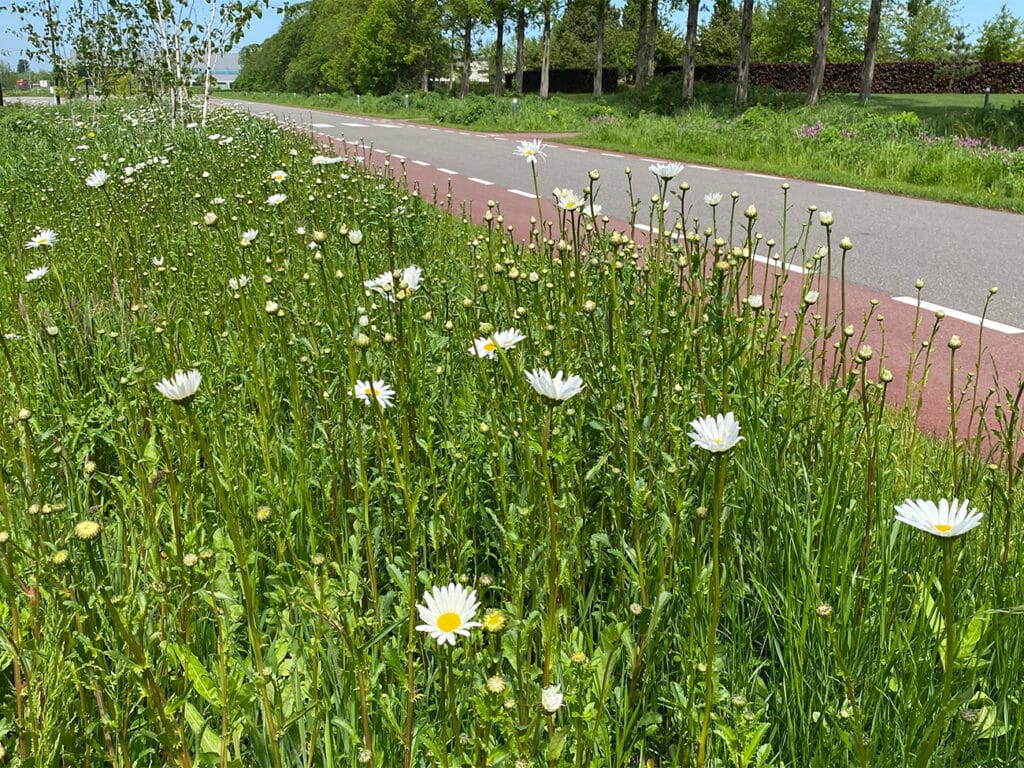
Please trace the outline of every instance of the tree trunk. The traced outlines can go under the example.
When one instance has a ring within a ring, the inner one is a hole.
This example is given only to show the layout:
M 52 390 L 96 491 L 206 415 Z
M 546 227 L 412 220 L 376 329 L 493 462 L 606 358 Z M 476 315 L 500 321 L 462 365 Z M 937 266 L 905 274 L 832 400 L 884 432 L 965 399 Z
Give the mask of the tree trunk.
M 595 68 L 593 96 L 602 96 L 603 92 L 603 74 L 604 40 L 608 0 L 597 0 L 597 12 L 595 36 Z
M 459 98 L 463 99 L 469 94 L 469 80 L 472 62 L 472 38 L 473 20 L 467 21 L 463 29 L 462 64 Z
M 421 81 L 420 84 L 421 92 L 426 93 L 429 91 L 429 74 L 428 69 L 425 63 L 421 71 L 420 76 Z
M 693 97 L 695 70 L 695 52 L 699 7 L 699 0 L 687 0 L 688 9 L 683 66 L 683 84 L 682 97 L 684 104 L 690 102 Z
M 821 89 L 824 79 L 832 4 L 832 0 L 819 0 L 818 19 L 814 37 L 814 45 L 811 66 L 811 79 L 808 94 L 805 101 L 805 105 L 813 105 L 818 103 Z
M 525 43 L 526 17 L 525 7 L 521 6 L 517 9 L 516 30 L 515 82 L 516 90 L 519 94 L 523 94 Z
M 736 90 L 734 104 L 735 108 L 744 108 L 747 102 L 749 86 L 749 74 L 753 8 L 753 0 L 743 0 L 741 10 L 741 26 L 739 44 L 739 54 Z
M 869 13 L 867 33 L 861 79 L 860 96 L 860 102 L 865 103 L 869 100 L 872 89 L 875 62 L 877 50 L 881 10 L 881 0 L 871 0 Z
M 647 49 L 646 78 L 649 79 L 653 77 L 655 69 L 656 48 L 658 27 L 659 23 L 659 0 L 651 0 L 649 20 L 649 30 L 647 38 Z
M 540 79 L 539 94 L 541 98 L 547 98 L 549 94 L 550 47 L 551 27 L 551 10 L 550 5 L 545 5 L 544 12 L 544 19 L 542 35 L 542 62 Z
M 503 7 L 498 10 L 496 22 L 497 32 L 495 43 L 495 78 L 493 92 L 494 96 L 499 97 L 503 96 L 504 90 L 504 39 L 505 11 Z
M 649 7 L 648 0 L 640 0 L 637 33 L 637 40 L 636 63 L 634 79 L 636 97 L 640 96 L 646 76 L 648 20 L 648 13 Z

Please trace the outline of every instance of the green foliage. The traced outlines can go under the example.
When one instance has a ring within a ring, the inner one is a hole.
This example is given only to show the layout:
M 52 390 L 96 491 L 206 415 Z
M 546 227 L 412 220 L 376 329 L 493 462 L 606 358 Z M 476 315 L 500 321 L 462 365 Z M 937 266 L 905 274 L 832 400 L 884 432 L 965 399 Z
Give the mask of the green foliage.
M 893 45 L 900 58 L 909 61 L 934 61 L 942 57 L 953 41 L 956 31 L 953 21 L 953 10 L 957 0 L 935 0 L 916 7 L 912 13 L 890 16 L 894 33 Z
M 755 60 L 779 62 L 797 61 L 808 62 L 812 54 L 814 31 L 817 21 L 818 4 L 804 0 L 774 0 L 769 3 L 764 18 L 756 20 L 752 28 L 752 55 Z M 866 34 L 867 17 L 865 5 L 859 0 L 833 0 L 829 39 L 828 60 L 838 62 L 859 60 L 863 55 L 863 41 Z
M 978 35 L 977 43 L 978 59 L 982 61 L 1024 61 L 1024 20 L 1013 15 L 1007 6 L 1003 5 L 997 15 L 983 24 Z

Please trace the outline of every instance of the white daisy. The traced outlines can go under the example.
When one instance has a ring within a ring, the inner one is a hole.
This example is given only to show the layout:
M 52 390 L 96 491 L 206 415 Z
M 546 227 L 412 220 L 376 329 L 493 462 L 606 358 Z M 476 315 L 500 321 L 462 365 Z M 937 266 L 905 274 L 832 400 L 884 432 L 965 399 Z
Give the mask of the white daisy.
M 497 332 L 490 337 L 482 337 L 474 340 L 474 346 L 468 350 L 470 354 L 482 358 L 493 358 L 498 349 L 506 350 L 511 349 L 526 337 L 516 328 L 511 328 L 507 330 Z
M 558 711 L 562 706 L 564 702 L 564 696 L 560 689 L 560 685 L 554 684 L 543 689 L 541 693 L 541 706 L 547 713 L 552 714 Z
M 33 269 L 25 275 L 25 282 L 32 282 L 40 279 L 46 276 L 49 271 L 49 267 L 44 265 Z
M 171 401 L 183 403 L 187 402 L 193 398 L 199 388 L 202 378 L 200 371 L 196 368 L 186 371 L 177 370 L 172 377 L 163 379 L 154 386 L 163 395 Z
M 247 246 L 251 244 L 254 239 L 258 236 L 258 230 L 252 229 L 250 228 L 243 232 L 240 239 L 240 244 L 243 246 Z
M 663 180 L 671 180 L 681 172 L 684 168 L 683 163 L 673 162 L 668 163 L 656 163 L 649 166 L 649 169 L 654 175 Z
M 364 285 L 367 289 L 372 290 L 393 301 L 394 277 L 391 272 L 385 272 L 372 279 L 364 281 Z
M 231 290 L 236 292 L 246 287 L 253 278 L 249 275 L 242 274 L 236 278 L 234 277 L 228 279 L 228 285 Z
M 914 500 L 907 499 L 901 504 L 895 507 L 897 521 L 907 524 L 938 537 L 949 538 L 964 534 L 979 525 L 984 515 L 975 509 L 969 509 L 968 499 L 961 502 L 955 498 L 951 501 L 941 498 L 937 504 L 933 501 L 920 499 Z
M 270 176 L 271 180 L 279 184 L 283 182 L 287 179 L 288 174 L 283 170 L 278 169 L 272 172 Z
M 692 431 L 687 436 L 692 439 L 691 446 L 698 447 L 710 452 L 717 453 L 726 452 L 746 438 L 739 436 L 740 426 L 733 413 L 723 414 L 695 419 L 689 423 Z
M 102 188 L 109 178 L 108 172 L 102 169 L 95 169 L 86 177 L 85 181 L 86 185 L 92 188 Z
M 25 243 L 25 248 L 37 248 L 43 246 L 51 246 L 57 241 L 58 237 L 57 233 L 50 229 L 41 229 L 35 236 Z
M 390 407 L 393 403 L 393 399 L 396 391 L 381 380 L 374 380 L 371 382 L 357 380 L 352 390 L 352 395 L 366 403 L 370 403 L 372 399 L 383 409 Z
M 417 604 L 416 608 L 423 623 L 416 626 L 417 630 L 429 633 L 442 646 L 445 642 L 454 647 L 457 635 L 469 636 L 469 629 L 480 626 L 479 622 L 473 620 L 479 607 L 475 591 L 467 591 L 465 587 L 454 582 L 444 587 L 435 587 L 424 594 L 425 605 Z
M 518 146 L 514 151 L 514 155 L 524 157 L 528 163 L 535 164 L 538 157 L 545 160 L 544 145 L 540 139 L 520 141 Z
M 558 206 L 563 210 L 570 211 L 574 211 L 580 209 L 583 203 L 582 197 L 571 189 L 564 189 L 556 188 L 552 191 L 556 198 Z
M 539 368 L 533 371 L 524 371 L 525 375 L 535 392 L 554 404 L 558 404 L 567 400 L 579 393 L 585 388 L 580 376 L 572 375 L 566 378 L 561 370 L 553 378 L 548 370 Z
M 276 193 L 269 196 L 266 201 L 266 204 L 272 206 L 277 206 L 283 203 L 287 200 L 287 196 L 282 193 Z
M 712 192 L 714 193 L 709 193 L 704 196 L 704 202 L 711 207 L 715 207 L 721 202 L 722 198 L 721 193 L 717 192 Z
M 406 290 L 411 292 L 416 290 L 420 286 L 422 279 L 422 269 L 416 265 L 410 265 L 403 269 L 400 283 L 405 285 Z

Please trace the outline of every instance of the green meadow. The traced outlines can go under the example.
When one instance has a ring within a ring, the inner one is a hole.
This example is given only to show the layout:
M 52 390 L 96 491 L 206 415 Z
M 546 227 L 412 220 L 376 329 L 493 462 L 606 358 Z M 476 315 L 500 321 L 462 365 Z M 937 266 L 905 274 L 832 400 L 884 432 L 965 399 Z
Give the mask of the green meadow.
M 767 201 L 687 189 L 677 169 L 633 170 L 641 218 L 679 236 L 646 241 L 591 214 L 599 180 L 552 178 L 528 156 L 558 149 L 521 144 L 523 185 L 561 189 L 558 217 L 514 234 L 497 203 L 478 227 L 436 191 L 411 189 L 400 163 L 368 170 L 358 146 L 330 152 L 270 120 L 217 110 L 203 126 L 140 105 L 74 103 L 58 109 L 5 108 L 0 115 L 0 363 L 4 377 L 0 459 L 0 760 L 10 766 L 311 767 L 315 766 L 872 768 L 1018 766 L 1024 747 L 1024 635 L 1019 473 L 1020 391 L 980 392 L 949 383 L 952 418 L 970 411 L 972 430 L 941 441 L 918 431 L 919 397 L 933 362 L 959 353 L 942 319 L 920 310 L 912 359 L 893 361 L 867 334 L 885 333 L 885 321 L 832 286 L 849 251 L 842 212 L 787 211 L 785 189 Z M 786 221 L 778 243 L 759 236 L 760 219 Z M 737 119 L 755 133 L 757 110 Z

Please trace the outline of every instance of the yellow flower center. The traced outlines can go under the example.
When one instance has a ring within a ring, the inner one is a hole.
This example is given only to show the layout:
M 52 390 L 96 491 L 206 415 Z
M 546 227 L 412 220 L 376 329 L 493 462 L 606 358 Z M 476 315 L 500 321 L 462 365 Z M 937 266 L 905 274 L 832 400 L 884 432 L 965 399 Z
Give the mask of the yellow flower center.
M 934 527 L 937 531 L 944 533 L 950 531 L 953 526 L 946 524 L 935 524 Z
M 365 388 L 365 393 L 367 396 L 371 396 L 375 397 L 379 394 L 379 390 L 377 390 L 372 387 Z
M 497 344 L 493 341 L 489 341 L 484 344 L 484 351 L 495 351 L 497 348 Z
M 462 620 L 459 614 L 452 612 L 447 612 L 440 615 L 437 620 L 437 627 L 443 632 L 452 632 L 458 629 L 462 625 Z

